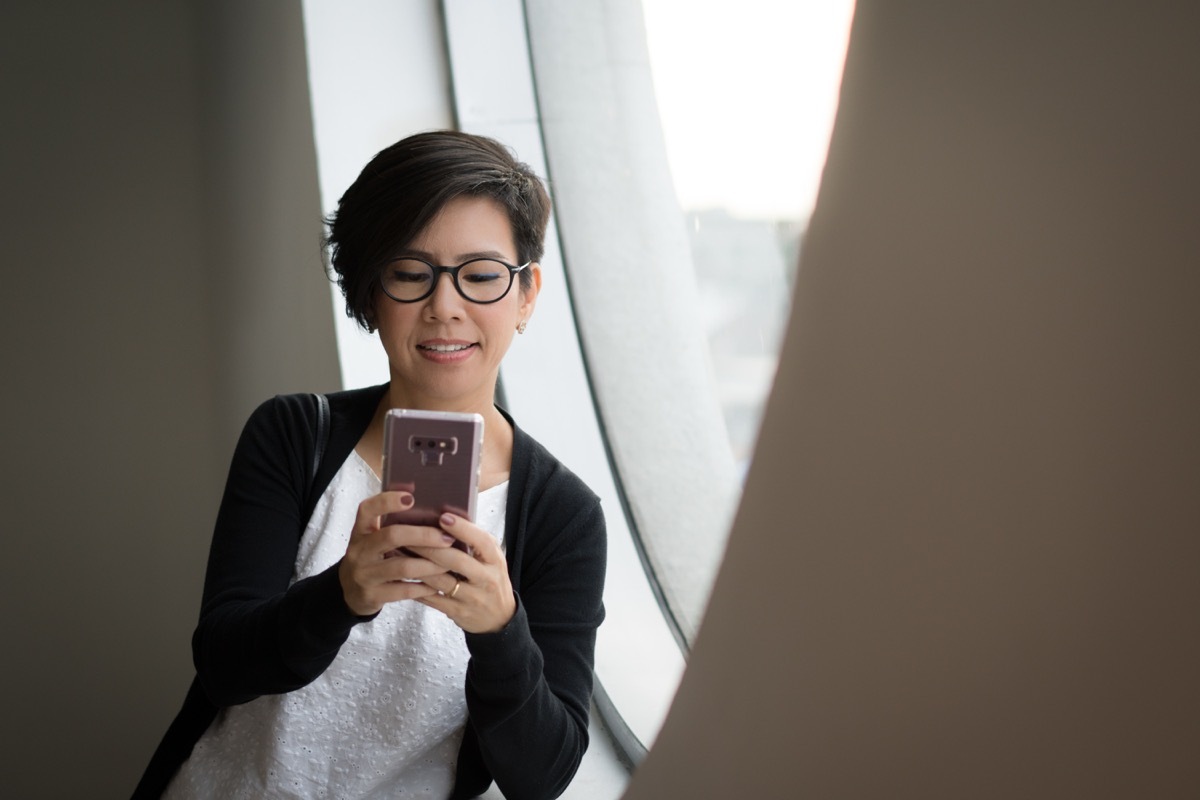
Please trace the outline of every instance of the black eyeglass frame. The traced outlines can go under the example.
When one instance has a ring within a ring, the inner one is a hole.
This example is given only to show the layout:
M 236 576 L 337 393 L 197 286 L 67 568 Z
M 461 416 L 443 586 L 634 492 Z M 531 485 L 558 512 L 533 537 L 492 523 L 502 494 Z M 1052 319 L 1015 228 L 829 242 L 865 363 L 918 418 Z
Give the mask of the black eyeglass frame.
M 419 297 L 411 299 L 400 299 L 389 293 L 384 285 L 381 269 L 379 285 L 384 294 L 394 301 L 401 303 L 415 303 L 426 299 L 434 293 L 443 273 L 448 273 L 451 277 L 453 286 L 460 296 L 469 302 L 481 305 L 493 304 L 502 300 L 509 294 L 518 274 L 532 264 L 532 260 L 520 266 L 515 266 L 496 258 L 483 256 L 470 259 L 456 266 L 435 265 L 421 258 L 412 256 L 403 256 L 391 259 L 383 266 L 385 271 L 390 264 L 400 261 L 416 261 L 424 264 L 432 270 L 433 276 L 428 291 Z M 504 292 L 493 300 L 477 300 L 470 297 L 463 291 L 459 282 L 459 273 L 463 267 L 481 261 L 488 261 L 502 265 L 508 270 L 509 283 Z

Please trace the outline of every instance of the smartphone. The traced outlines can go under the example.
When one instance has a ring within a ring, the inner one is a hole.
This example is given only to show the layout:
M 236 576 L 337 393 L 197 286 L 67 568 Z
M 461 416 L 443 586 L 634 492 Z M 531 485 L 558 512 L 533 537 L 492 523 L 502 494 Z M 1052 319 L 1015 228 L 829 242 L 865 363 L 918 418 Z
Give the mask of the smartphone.
M 414 505 L 407 510 L 387 515 L 382 521 L 382 525 L 405 524 L 437 527 L 441 513 L 449 512 L 473 521 L 475 517 L 481 459 L 484 420 L 480 414 L 392 409 L 385 415 L 382 483 L 385 491 L 406 491 L 414 495 Z M 455 543 L 458 548 L 469 551 L 465 544 Z

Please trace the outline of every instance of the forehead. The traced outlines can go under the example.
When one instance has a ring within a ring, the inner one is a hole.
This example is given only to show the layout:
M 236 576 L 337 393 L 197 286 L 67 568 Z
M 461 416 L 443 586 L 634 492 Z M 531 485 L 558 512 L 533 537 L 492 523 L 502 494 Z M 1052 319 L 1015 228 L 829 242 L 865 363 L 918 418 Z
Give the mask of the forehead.
M 516 258 L 515 240 L 511 223 L 503 205 L 491 197 L 459 196 L 448 201 L 404 249 L 414 254 L 432 257 L 444 262 L 482 255 L 494 255 L 508 260 Z

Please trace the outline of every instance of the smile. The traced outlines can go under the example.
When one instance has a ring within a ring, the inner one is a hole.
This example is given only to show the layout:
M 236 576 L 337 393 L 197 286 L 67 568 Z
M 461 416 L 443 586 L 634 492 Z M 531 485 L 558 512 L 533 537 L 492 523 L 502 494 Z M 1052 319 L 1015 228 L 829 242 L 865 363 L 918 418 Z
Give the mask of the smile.
M 465 363 L 471 360 L 479 346 L 478 343 L 433 340 L 419 343 L 415 346 L 421 358 L 434 364 L 449 366 Z
M 417 348 L 434 352 L 445 353 L 456 352 L 468 349 L 475 346 L 473 344 L 462 343 L 464 344 L 418 344 Z

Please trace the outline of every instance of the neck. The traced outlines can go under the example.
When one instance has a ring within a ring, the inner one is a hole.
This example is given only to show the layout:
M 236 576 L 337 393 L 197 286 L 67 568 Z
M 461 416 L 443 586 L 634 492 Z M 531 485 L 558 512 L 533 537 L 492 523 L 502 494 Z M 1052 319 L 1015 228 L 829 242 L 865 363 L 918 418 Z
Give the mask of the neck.
M 389 386 L 385 398 L 385 402 L 389 408 L 401 408 L 466 413 L 479 413 L 487 420 L 495 412 L 494 403 L 494 382 L 490 385 L 482 388 L 479 392 L 469 395 L 450 398 L 429 395 L 413 391 L 393 378 Z

